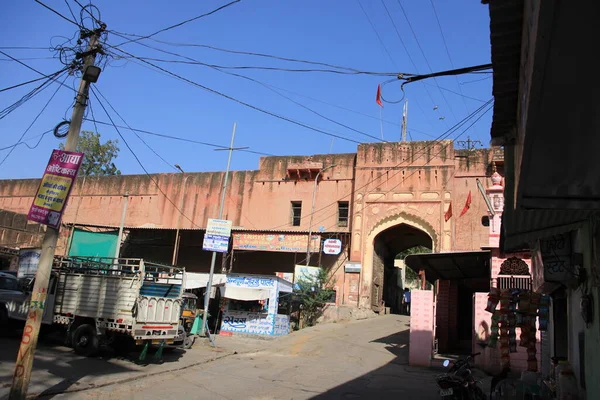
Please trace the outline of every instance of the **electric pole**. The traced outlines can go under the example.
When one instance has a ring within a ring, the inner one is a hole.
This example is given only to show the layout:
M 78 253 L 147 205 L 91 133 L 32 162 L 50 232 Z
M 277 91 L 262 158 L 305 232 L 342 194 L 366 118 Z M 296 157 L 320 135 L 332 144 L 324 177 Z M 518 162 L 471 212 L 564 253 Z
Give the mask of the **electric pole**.
M 38 340 L 40 328 L 45 308 L 45 304 L 55 251 L 60 230 L 47 226 L 43 241 L 39 263 L 31 296 L 28 315 L 16 361 L 12 384 L 8 400 L 25 400 L 30 381 L 33 361 Z M 96 55 L 100 50 L 98 40 L 107 27 L 102 23 L 100 28 L 92 31 L 86 30 L 81 32 L 81 39 L 89 39 L 87 50 L 83 55 L 84 61 L 82 69 L 82 76 L 74 105 L 65 147 L 65 151 L 75 151 L 77 146 L 85 109 L 87 104 L 89 87 L 91 83 L 96 82 L 101 69 L 95 66 Z
M 222 187 L 221 199 L 220 204 L 218 219 L 222 219 L 226 197 L 226 192 L 231 160 L 233 151 L 238 150 L 248 149 L 248 147 L 233 148 L 236 130 L 236 123 L 234 123 L 232 133 L 230 147 L 226 149 L 214 149 L 217 150 L 229 150 L 228 158 L 226 170 Z M 213 279 L 217 253 L 213 251 L 208 281 L 204 298 L 204 303 L 203 318 L 200 335 L 204 335 L 206 332 L 208 317 L 208 311 Z
M 477 140 L 471 140 L 469 135 L 468 137 L 467 135 L 467 140 L 463 141 L 456 141 L 456 144 L 466 149 L 466 150 L 471 151 L 475 149 L 477 145 L 481 146 L 483 145 L 481 141 Z

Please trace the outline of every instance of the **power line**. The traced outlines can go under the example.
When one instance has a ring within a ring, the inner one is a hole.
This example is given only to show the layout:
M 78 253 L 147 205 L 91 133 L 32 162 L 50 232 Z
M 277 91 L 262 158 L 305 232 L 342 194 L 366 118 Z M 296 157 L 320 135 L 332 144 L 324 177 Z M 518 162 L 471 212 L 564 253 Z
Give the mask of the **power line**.
M 12 145 L 1 148 L 0 147 L 0 151 L 1 151 L 13 148 L 18 146 L 19 145 L 23 144 L 29 148 L 30 149 L 34 149 L 38 147 L 41 142 L 41 141 L 46 134 L 53 132 L 54 129 L 50 129 L 42 133 L 20 141 Z M 35 138 L 39 137 L 41 138 L 37 142 L 35 146 L 30 146 L 25 142 Z
M 452 93 L 458 96 L 483 103 L 485 103 L 485 100 L 480 99 L 465 95 L 464 95 L 461 90 L 461 93 L 442 87 L 439 87 L 439 89 Z M 430 86 L 436 87 L 435 86 L 435 85 L 429 85 Z M 457 80 L 458 83 L 458 78 L 455 77 Z M 428 85 L 429 84 L 423 83 L 426 85 Z
M 46 47 L 38 47 L 18 46 L 0 46 L 0 49 L 5 50 L 47 50 L 50 48 Z
M 100 95 L 112 110 L 125 124 L 129 130 L 131 130 L 142 143 L 148 148 L 159 158 L 166 164 L 174 170 L 177 171 L 179 170 L 176 167 L 167 161 L 161 156 L 139 136 L 139 134 L 131 128 L 123 118 L 116 110 L 108 100 L 101 92 L 98 88 L 93 89 Z
M 122 129 L 128 129 L 140 133 L 169 139 L 181 141 L 189 143 L 197 144 L 218 149 L 228 149 L 228 146 L 219 145 L 211 143 L 184 138 L 176 136 L 158 133 L 145 130 L 122 126 L 120 125 L 115 125 Z M 269 156 L 274 156 L 273 154 L 265 153 L 251 150 L 247 149 L 241 149 L 237 151 L 241 151 L 258 155 Z M 114 126 L 112 124 L 103 121 L 99 121 L 94 119 L 84 118 L 85 120 L 95 122 L 93 123 L 103 125 Z
M 398 3 L 404 15 L 408 25 L 411 31 L 419 49 L 425 60 L 430 72 L 434 72 L 427 58 L 414 29 L 413 29 L 412 25 L 404 8 L 401 2 L 401 0 L 397 0 Z M 457 118 L 448 101 L 444 94 L 440 89 L 440 93 L 453 116 L 457 121 Z M 434 79 L 438 86 L 437 80 Z
M 120 51 L 151 66 L 164 72 L 171 76 L 212 93 L 265 114 L 291 123 L 305 128 L 328 136 L 333 137 L 353 143 L 360 144 L 361 142 L 319 129 L 306 124 L 261 108 L 250 104 L 221 92 L 203 85 L 170 71 L 150 62 L 139 58 L 121 49 L 117 49 Z
M 25 82 L 1 89 L 0 88 L 0 93 L 6 91 L 16 88 L 35 82 L 39 81 L 43 79 L 47 79 L 47 77 L 46 76 L 42 76 L 42 77 L 31 80 Z
M 164 41 L 152 38 L 152 40 L 156 42 L 173 46 L 186 47 L 195 47 L 204 48 L 227 53 L 253 56 L 290 62 L 302 63 L 310 65 L 316 65 L 331 68 L 349 71 L 359 72 L 360 70 L 354 68 L 336 65 L 334 64 L 322 62 L 306 60 L 301 59 L 284 57 L 270 54 L 261 53 L 245 51 L 241 51 L 222 48 L 209 45 L 199 44 L 176 43 L 167 41 Z
M 375 26 L 368 15 L 362 4 L 360 0 L 356 0 L 363 13 L 367 19 L 370 25 L 377 37 L 380 43 L 391 61 L 396 68 L 398 68 L 398 67 L 391 55 L 391 54 L 384 43 L 381 37 L 377 31 Z
M 139 158 L 121 133 L 119 129 L 106 109 L 96 94 L 94 87 L 90 87 L 92 93 L 104 111 L 106 115 L 111 122 L 116 131 L 140 166 L 147 176 L 150 178 L 157 188 L 169 203 L 185 218 L 194 226 L 201 228 L 203 228 L 193 222 L 193 220 L 183 213 L 181 209 L 172 201 L 162 189 L 159 185 L 155 178 L 149 173 Z
M 40 1 L 38 0 L 33 0 L 37 3 L 41 5 L 52 12 L 59 16 L 65 20 L 81 28 L 80 24 L 70 19 L 59 12 Z
M 166 63 L 197 65 L 207 66 L 208 67 L 221 69 L 246 70 L 259 70 L 274 71 L 298 73 L 330 73 L 344 75 L 366 75 L 377 76 L 394 77 L 398 75 L 398 73 L 392 72 L 382 72 L 360 71 L 344 71 L 328 69 L 297 69 L 277 67 L 259 66 L 234 66 L 218 65 L 206 63 L 197 60 L 191 61 L 161 59 L 149 57 L 138 57 L 138 59 L 157 62 Z
M 31 99 L 44 90 L 49 86 L 52 81 L 60 83 L 61 82 L 56 81 L 56 77 L 60 76 L 65 70 L 57 72 L 53 75 L 49 76 L 42 84 L 33 89 L 18 100 L 9 106 L 0 111 L 0 119 L 4 118 L 21 106 Z
M 380 141 L 378 137 L 351 127 L 338 121 L 332 119 L 286 96 L 276 90 L 270 85 L 250 77 L 243 75 L 221 70 L 220 68 L 199 62 L 198 60 L 179 54 L 138 42 L 138 44 L 148 48 L 168 54 L 188 60 L 192 62 L 196 62 L 214 69 L 222 73 L 242 78 L 258 84 L 293 103 L 311 112 L 328 121 L 375 140 Z M 143 58 L 147 60 L 149 58 Z
M 159 30 L 151 34 L 139 37 L 119 44 L 113 47 L 119 47 L 126 44 L 139 41 L 139 40 L 151 38 L 151 37 L 163 32 L 176 28 L 188 23 L 204 17 L 209 16 L 236 3 L 240 2 L 242 0 L 234 0 L 207 13 L 202 14 L 198 16 L 191 18 L 181 22 Z
M 23 133 L 20 137 L 17 143 L 18 144 L 21 142 L 24 137 L 39 118 L 41 116 L 55 96 L 61 88 L 60 84 L 57 88 L 43 107 L 28 127 Z M 3 159 L 0 163 L 0 167 L 3 164 L 12 153 L 16 147 L 16 145 L 10 149 L 8 153 Z M 63 81 L 64 82 L 68 78 L 68 74 Z
M 452 68 L 455 68 L 447 43 L 441 24 L 435 5 L 434 0 L 430 0 L 431 5 L 435 16 L 440 33 L 442 37 L 443 43 L 447 54 Z M 468 109 L 466 104 L 465 97 L 457 77 L 455 76 L 456 81 L 459 89 L 459 91 L 462 96 L 464 106 L 466 111 Z

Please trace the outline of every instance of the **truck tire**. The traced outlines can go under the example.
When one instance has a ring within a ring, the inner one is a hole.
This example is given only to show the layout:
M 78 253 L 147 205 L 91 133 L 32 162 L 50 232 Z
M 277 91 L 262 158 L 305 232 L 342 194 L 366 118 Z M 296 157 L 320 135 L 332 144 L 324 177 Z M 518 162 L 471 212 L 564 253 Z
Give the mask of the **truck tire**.
M 96 330 L 92 325 L 86 324 L 82 324 L 76 328 L 72 335 L 72 345 L 76 354 L 83 356 L 89 357 L 95 355 L 99 350 L 99 340 L 96 334 Z
M 7 310 L 4 304 L 0 304 L 0 336 L 3 335 L 7 335 L 10 331 L 10 323 Z
M 193 346 L 195 342 L 196 336 L 194 335 L 186 335 L 186 337 L 184 339 L 184 343 L 183 345 L 184 349 L 191 349 Z

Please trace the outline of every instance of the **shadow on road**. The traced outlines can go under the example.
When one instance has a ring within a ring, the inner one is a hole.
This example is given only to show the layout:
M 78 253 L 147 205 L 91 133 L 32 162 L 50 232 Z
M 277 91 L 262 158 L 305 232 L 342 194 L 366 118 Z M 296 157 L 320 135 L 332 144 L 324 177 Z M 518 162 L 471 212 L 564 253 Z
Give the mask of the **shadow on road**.
M 386 349 L 395 356 L 393 360 L 381 367 L 311 398 L 313 400 L 352 399 L 396 399 L 400 398 L 426 400 L 431 399 L 439 399 L 438 391 L 435 381 L 435 377 L 439 372 L 433 369 L 408 366 L 409 350 L 409 328 L 399 332 L 373 340 L 371 343 L 384 343 Z M 431 335 L 431 332 L 413 332 L 417 335 Z
M 97 381 L 102 387 L 101 377 L 137 371 L 143 371 L 144 367 L 152 363 L 154 350 L 148 352 L 147 361 L 144 365 L 137 361 L 139 351 L 131 353 L 126 357 L 116 357 L 109 352 L 105 351 L 97 357 L 82 357 L 75 354 L 72 349 L 63 346 L 55 338 L 42 336 L 39 340 L 33 367 L 32 378 L 28 393 L 39 393 L 38 398 L 49 399 L 67 390 L 74 390 L 79 386 L 83 389 L 95 386 Z M 7 392 L 10 388 L 21 337 L 20 333 L 16 332 L 7 336 L 0 337 L 0 383 L 0 400 L 5 398 L 2 394 Z M 177 350 L 163 353 L 163 363 L 170 363 L 177 362 L 183 355 L 185 351 Z M 85 377 L 88 382 L 81 382 Z

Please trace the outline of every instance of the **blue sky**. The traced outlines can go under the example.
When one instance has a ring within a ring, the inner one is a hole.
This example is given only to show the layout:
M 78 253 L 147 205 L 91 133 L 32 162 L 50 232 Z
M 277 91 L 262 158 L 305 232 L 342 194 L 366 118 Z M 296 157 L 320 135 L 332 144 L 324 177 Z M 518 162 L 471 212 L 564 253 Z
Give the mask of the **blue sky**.
M 330 63 L 364 71 L 421 73 L 482 64 L 490 62 L 488 8 L 476 1 L 458 0 L 453 2 L 433 0 L 452 61 L 448 57 L 430 0 L 401 1 L 427 60 L 423 56 L 397 0 L 384 0 L 410 55 L 405 50 L 381 0 L 243 0 L 217 13 L 155 36 L 157 40 L 210 45 L 233 50 L 264 53 L 285 57 Z M 357 144 L 328 136 L 264 114 L 181 81 L 126 60 L 111 60 L 104 69 L 96 86 L 131 127 L 228 146 L 233 123 L 237 122 L 236 145 L 275 155 L 304 155 L 356 151 Z M 389 79 L 379 76 L 249 70 L 233 70 L 276 88 L 283 94 L 328 118 L 376 137 L 381 137 L 380 110 L 375 101 L 377 85 Z M 471 74 L 409 84 L 405 88 L 409 106 L 409 135 L 414 140 L 432 140 L 491 98 L 491 74 Z M 4 5 L 0 18 L 3 33 L 0 37 L 0 49 L 45 73 L 57 72 L 63 66 L 48 49 L 19 50 L 6 47 L 49 47 L 65 41 L 59 37 L 73 37 L 77 28 L 33 1 L 13 1 Z M 320 117 L 259 84 L 203 66 L 156 62 L 162 67 L 205 86 L 268 111 L 334 134 L 362 142 L 376 141 Z M 94 2 L 109 30 L 127 33 L 148 34 L 224 5 L 226 1 L 187 1 L 129 0 L 120 2 L 99 0 Z M 179 164 L 185 171 L 212 171 L 225 169 L 226 154 L 209 147 L 139 134 L 169 164 Z M 60 141 L 48 133 L 34 150 L 20 144 L 0 167 L 0 179 L 40 177 L 53 147 L 57 149 Z M 298 69 L 312 66 L 244 55 L 234 55 L 204 48 L 175 46 L 144 39 L 146 44 L 212 64 L 244 66 L 254 65 Z M 59 85 L 54 84 L 0 121 L 0 148 L 15 144 Z M 74 92 L 62 87 L 26 135 L 28 145 L 34 146 L 42 133 L 70 116 Z M 122 128 L 122 133 L 149 172 L 173 172 L 173 168 L 163 162 L 130 131 Z M 0 89 L 40 76 L 0 54 Z M 402 104 L 386 104 L 382 111 L 384 139 L 390 141 L 399 140 Z M 144 172 L 119 138 L 121 150 L 116 163 L 125 175 Z M 464 135 L 488 145 L 491 116 L 490 111 Z M 259 154 L 235 152 L 232 163 L 232 169 L 257 169 Z M 122 48 L 135 56 L 168 59 L 178 59 L 131 42 Z M 34 84 L 0 93 L 0 109 L 6 107 L 34 88 Z M 388 100 L 400 100 L 399 82 L 384 86 L 383 95 Z M 110 126 L 98 125 L 103 139 L 118 139 L 118 133 Z M 92 109 L 97 120 L 109 122 L 100 105 L 92 97 Z M 71 16 L 65 2 L 46 0 L 48 4 L 65 15 Z M 124 40 L 109 32 L 108 44 L 116 45 Z M 385 46 L 379 40 L 359 4 L 363 6 Z M 79 6 L 69 0 L 74 12 L 79 15 Z M 85 122 L 83 129 L 94 130 L 93 123 Z M 77 80 L 71 77 L 66 82 L 73 87 Z M 0 150 L 0 162 L 9 151 Z M 114 122 L 123 125 L 119 117 L 113 115 Z

